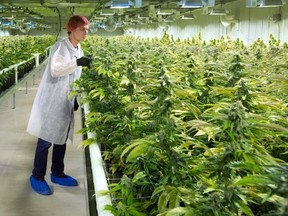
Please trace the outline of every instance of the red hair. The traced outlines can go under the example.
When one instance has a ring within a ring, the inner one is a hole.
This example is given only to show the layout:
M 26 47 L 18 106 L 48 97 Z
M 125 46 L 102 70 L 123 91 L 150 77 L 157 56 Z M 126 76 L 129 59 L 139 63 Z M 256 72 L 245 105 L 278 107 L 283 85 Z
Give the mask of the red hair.
M 75 15 L 71 17 L 68 22 L 66 28 L 67 28 L 67 32 L 69 33 L 76 29 L 77 28 L 82 26 L 89 25 L 90 21 L 89 23 L 88 19 L 84 16 Z

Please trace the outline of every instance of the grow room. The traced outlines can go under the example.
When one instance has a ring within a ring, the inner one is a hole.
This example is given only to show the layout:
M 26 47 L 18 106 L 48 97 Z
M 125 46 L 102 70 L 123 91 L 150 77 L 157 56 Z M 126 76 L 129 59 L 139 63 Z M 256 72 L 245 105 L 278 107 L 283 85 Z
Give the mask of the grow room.
M 92 216 L 288 216 L 288 3 L 284 0 L 108 0 L 0 0 L 0 170 L 0 216 L 44 216 L 49 215 Z

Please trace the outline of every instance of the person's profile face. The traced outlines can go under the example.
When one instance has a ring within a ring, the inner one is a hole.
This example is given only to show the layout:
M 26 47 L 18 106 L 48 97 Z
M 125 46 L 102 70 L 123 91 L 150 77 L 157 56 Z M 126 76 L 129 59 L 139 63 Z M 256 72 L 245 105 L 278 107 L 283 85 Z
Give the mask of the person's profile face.
M 77 40 L 80 41 L 85 40 L 88 33 L 89 27 L 89 25 L 83 25 L 85 26 L 80 26 L 76 28 L 76 29 L 72 31 L 72 33 Z

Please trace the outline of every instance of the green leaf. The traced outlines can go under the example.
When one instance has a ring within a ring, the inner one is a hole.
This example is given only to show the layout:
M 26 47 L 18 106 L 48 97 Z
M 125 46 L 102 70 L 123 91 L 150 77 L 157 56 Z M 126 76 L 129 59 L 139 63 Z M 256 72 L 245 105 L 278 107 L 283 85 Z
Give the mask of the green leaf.
M 234 201 L 235 206 L 236 206 L 240 209 L 247 215 L 252 216 L 254 215 L 252 211 L 247 204 L 246 205 L 243 201 L 239 200 L 238 201 Z
M 128 155 L 126 160 L 127 162 L 131 162 L 135 161 L 135 159 L 145 152 L 146 152 L 147 148 L 148 148 L 148 144 L 146 143 L 142 143 L 144 144 L 140 144 L 136 146 L 132 149 Z
M 176 189 L 178 188 L 174 188 L 174 189 L 170 191 L 169 196 L 170 197 L 169 200 L 169 208 L 171 209 L 179 206 L 180 205 L 179 201 L 180 203 L 179 195 L 180 197 L 180 191 Z
M 269 123 L 270 124 L 265 124 L 257 123 L 259 124 L 255 124 L 260 127 L 264 127 L 268 129 L 275 130 L 283 132 L 288 132 L 288 128 L 283 127 L 277 124 Z
M 69 101 L 70 100 L 74 97 L 78 95 L 79 94 L 75 91 L 70 91 L 68 97 Z
M 250 175 L 252 176 L 248 176 L 244 177 L 233 184 L 233 186 L 238 186 L 255 185 L 263 185 L 276 184 L 272 180 L 265 176 L 257 175 Z
M 94 143 L 95 143 L 95 139 L 93 138 L 89 138 L 85 140 L 83 140 L 80 144 L 81 146 L 86 147 Z
M 184 215 L 188 212 L 188 208 L 184 207 L 177 207 L 173 209 L 172 209 L 167 212 L 166 216 L 179 216 Z
M 162 185 L 158 187 L 153 191 L 152 198 L 157 195 L 161 193 L 165 190 L 165 187 Z
M 169 201 L 169 197 L 167 191 L 164 191 L 160 196 L 158 200 L 158 207 L 159 211 L 164 211 L 167 207 Z
M 138 151 L 141 151 L 142 148 L 146 148 L 144 147 L 147 146 L 155 139 L 153 135 L 149 135 L 151 136 L 146 136 L 146 137 L 134 140 L 124 149 L 120 157 L 123 158 L 123 156 L 129 152 L 130 151 L 137 146 L 142 145 L 139 149 L 134 152 L 134 154 L 137 154 Z M 133 159 L 133 154 L 131 156 Z
M 143 172 L 139 172 L 133 177 L 132 181 L 135 182 L 139 181 L 141 179 L 146 177 L 146 174 Z
M 148 216 L 144 213 L 142 213 L 137 210 L 134 208 L 128 208 L 129 216 Z

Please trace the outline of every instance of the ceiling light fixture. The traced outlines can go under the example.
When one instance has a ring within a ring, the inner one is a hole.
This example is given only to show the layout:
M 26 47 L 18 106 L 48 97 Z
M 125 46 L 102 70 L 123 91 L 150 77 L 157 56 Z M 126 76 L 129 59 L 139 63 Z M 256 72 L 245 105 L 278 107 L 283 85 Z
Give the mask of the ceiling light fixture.
M 285 1 L 283 0 L 246 0 L 246 6 L 247 8 L 258 7 L 280 7 L 284 5 L 285 3 Z
M 157 15 L 172 15 L 173 14 L 173 10 L 165 9 L 159 9 L 157 13 Z
M 178 3 L 179 6 L 180 4 L 181 8 L 199 8 L 204 6 L 211 7 L 215 6 L 215 0 L 183 0 Z
M 203 6 L 202 1 L 200 0 L 183 0 L 181 1 L 177 4 L 181 5 L 181 8 L 199 8 Z
M 209 11 L 209 15 L 227 15 L 229 12 L 225 9 L 213 9 Z
M 282 0 L 260 0 L 259 5 L 259 7 L 279 7 L 284 5 L 282 4 L 284 4 Z
M 123 8 L 129 8 L 134 5 L 133 2 L 132 2 L 129 0 L 113 0 L 115 1 L 111 1 L 110 4 L 110 8 L 116 9 Z

